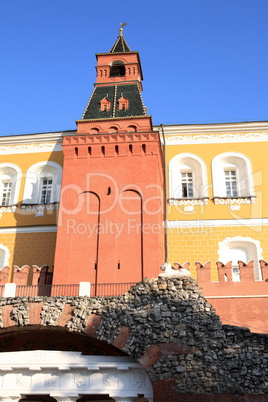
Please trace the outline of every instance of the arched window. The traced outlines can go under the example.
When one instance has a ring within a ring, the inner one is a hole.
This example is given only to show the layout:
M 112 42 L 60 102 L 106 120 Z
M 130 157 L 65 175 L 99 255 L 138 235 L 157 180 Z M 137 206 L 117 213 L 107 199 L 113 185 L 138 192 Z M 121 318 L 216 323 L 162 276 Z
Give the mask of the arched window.
M 17 165 L 10 163 L 2 163 L 0 166 L 0 206 L 6 206 L 15 204 L 18 202 L 20 186 L 21 178 L 22 174 L 21 170 Z
M 3 267 L 8 266 L 9 266 L 9 263 L 10 253 L 8 248 L 2 244 L 0 244 L 0 271 Z
M 212 162 L 213 188 L 214 198 L 228 198 L 249 197 L 254 196 L 254 189 L 251 164 L 249 158 L 242 154 L 234 152 L 230 153 L 229 152 L 218 155 L 214 158 Z
M 223 241 L 219 243 L 219 248 L 218 252 L 219 256 L 219 261 L 225 264 L 230 261 L 232 261 L 232 281 L 240 281 L 240 274 L 238 264 L 238 260 L 242 261 L 246 263 L 251 260 L 254 260 L 254 276 L 255 280 L 261 280 L 261 273 L 259 265 L 259 260 L 262 259 L 262 250 L 260 244 L 260 242 L 249 237 L 235 236 L 237 237 L 228 237 Z
M 127 127 L 127 132 L 137 132 L 137 127 L 135 125 L 131 125 Z
M 118 128 L 114 126 L 111 126 L 108 130 L 109 134 L 110 133 L 118 132 Z
M 123 62 L 119 60 L 115 60 L 117 61 L 113 61 L 110 66 L 110 77 L 116 77 L 125 76 L 126 70 L 125 72 L 125 67 L 124 62 Z
M 94 127 L 89 130 L 89 134 L 99 134 L 99 129 L 95 127 Z
M 60 165 L 54 162 L 47 161 L 37 163 L 29 168 L 26 175 L 26 180 L 24 194 L 24 203 L 42 204 L 46 204 L 55 202 L 59 202 L 61 179 L 62 173 L 62 169 Z
M 177 199 L 186 198 L 200 198 L 207 197 L 207 180 L 206 167 L 204 161 L 199 157 L 193 154 L 187 153 L 183 153 L 177 155 L 172 158 L 169 164 L 169 186 L 170 190 L 169 197 Z

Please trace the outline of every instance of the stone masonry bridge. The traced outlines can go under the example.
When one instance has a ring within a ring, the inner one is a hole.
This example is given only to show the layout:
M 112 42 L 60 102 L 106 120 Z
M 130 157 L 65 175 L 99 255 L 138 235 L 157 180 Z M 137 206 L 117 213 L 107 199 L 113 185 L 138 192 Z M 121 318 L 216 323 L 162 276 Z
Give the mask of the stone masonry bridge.
M 172 277 L 166 278 L 150 279 L 146 278 L 120 297 L 54 297 L 14 298 L 0 299 L 0 352 L 39 350 L 79 351 L 84 355 L 129 356 L 141 365 L 146 371 L 153 386 L 154 396 L 153 400 L 157 402 L 170 401 L 252 401 L 268 401 L 268 335 L 251 333 L 248 329 L 222 325 L 214 310 L 202 295 L 196 281 L 188 277 Z

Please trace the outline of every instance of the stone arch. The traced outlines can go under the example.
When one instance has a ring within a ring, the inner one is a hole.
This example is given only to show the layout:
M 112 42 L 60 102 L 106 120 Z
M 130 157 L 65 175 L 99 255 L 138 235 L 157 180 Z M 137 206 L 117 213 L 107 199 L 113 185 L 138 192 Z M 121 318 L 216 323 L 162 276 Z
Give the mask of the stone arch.
M 8 247 L 2 244 L 0 244 L 0 270 L 6 266 L 10 265 L 9 264 L 10 255 L 10 251 L 9 251 Z
M 73 396 L 70 400 L 75 401 L 87 396 L 102 395 L 104 400 L 109 396 L 117 400 L 121 397 L 137 397 L 142 394 L 147 401 L 152 400 L 153 393 L 150 379 L 142 365 L 113 346 L 95 339 L 89 335 L 72 332 L 58 327 L 47 329 L 38 326 L 29 328 L 15 328 L 3 336 L 0 331 L 0 345 L 6 343 L 8 351 L 1 351 L 0 356 L 1 382 L 1 397 L 10 395 L 12 390 L 12 396 L 28 401 L 35 395 L 47 394 L 46 402 L 54 400 L 48 397 L 53 396 L 56 401 Z M 54 346 L 56 350 L 48 350 Z

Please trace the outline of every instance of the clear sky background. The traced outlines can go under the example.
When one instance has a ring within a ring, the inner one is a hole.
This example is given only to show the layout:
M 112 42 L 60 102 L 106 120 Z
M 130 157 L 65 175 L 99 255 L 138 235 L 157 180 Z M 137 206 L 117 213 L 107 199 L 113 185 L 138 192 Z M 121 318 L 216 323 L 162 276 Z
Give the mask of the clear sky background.
M 131 49 L 140 52 L 144 78 L 143 100 L 155 124 L 181 124 L 268 120 L 268 0 L 122 0 L 116 1 L 96 0 L 0 0 L 0 42 L 1 48 L 0 81 L 1 100 L 0 105 L 0 135 L 34 133 L 75 129 L 75 120 L 80 119 L 92 91 L 95 80 L 95 53 L 108 52 L 116 39 L 121 21 L 129 23 L 124 29 L 124 36 Z

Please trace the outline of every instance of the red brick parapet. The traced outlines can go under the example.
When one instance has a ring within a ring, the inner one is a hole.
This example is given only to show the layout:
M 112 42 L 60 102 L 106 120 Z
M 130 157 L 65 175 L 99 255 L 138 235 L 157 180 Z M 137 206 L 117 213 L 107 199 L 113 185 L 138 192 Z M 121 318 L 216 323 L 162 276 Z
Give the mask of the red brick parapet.
M 216 262 L 218 272 L 219 282 L 228 282 L 232 281 L 232 261 L 230 261 L 225 264 L 219 261 Z
M 264 281 L 268 282 L 268 262 L 264 260 L 261 260 L 259 261 L 262 273 L 262 277 L 263 281 Z
M 197 273 L 197 278 L 198 282 L 202 282 L 211 281 L 210 276 L 211 262 L 209 261 L 203 265 L 199 262 L 195 262 L 196 269 Z
M 247 264 L 242 261 L 238 261 L 238 264 L 240 272 L 240 280 L 243 281 L 254 281 L 254 261 L 252 260 L 247 263 Z
M 7 266 L 3 267 L 0 271 L 0 284 L 2 285 L 8 282 L 8 280 L 10 272 L 10 268 Z
M 13 268 L 13 282 L 17 284 L 18 285 L 27 285 L 30 268 L 28 265 L 25 265 L 20 268 L 19 267 L 15 265 Z

